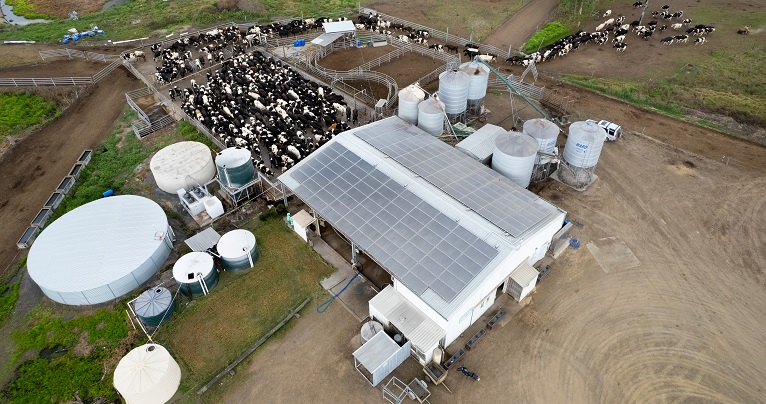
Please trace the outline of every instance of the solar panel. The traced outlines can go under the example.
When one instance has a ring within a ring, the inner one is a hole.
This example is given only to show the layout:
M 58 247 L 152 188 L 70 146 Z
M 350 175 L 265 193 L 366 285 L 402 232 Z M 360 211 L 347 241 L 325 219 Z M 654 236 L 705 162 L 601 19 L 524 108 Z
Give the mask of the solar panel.
M 519 236 L 556 211 L 552 205 L 497 173 L 482 166 L 474 160 L 437 139 L 395 118 L 391 118 L 357 130 L 355 135 L 402 165 L 514 237 Z
M 419 295 L 430 288 L 448 303 L 498 254 L 497 250 L 383 173 L 338 142 L 334 142 L 309 156 L 303 164 L 295 167 L 286 173 L 301 184 L 292 191 L 313 208 L 338 230 L 352 238 L 359 247 L 380 263 L 409 289 Z

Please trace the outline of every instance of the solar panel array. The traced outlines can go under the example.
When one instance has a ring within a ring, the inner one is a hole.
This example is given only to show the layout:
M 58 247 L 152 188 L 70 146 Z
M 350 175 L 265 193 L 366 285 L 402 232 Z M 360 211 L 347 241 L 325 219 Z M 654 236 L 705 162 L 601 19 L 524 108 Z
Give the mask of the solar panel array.
M 497 250 L 383 173 L 338 142 L 333 142 L 310 156 L 300 165 L 290 170 L 288 174 L 300 184 L 293 190 L 297 196 L 319 212 L 332 225 L 350 238 L 408 288 L 419 295 L 430 288 L 448 303 L 498 254 Z
M 388 119 L 356 131 L 355 135 L 410 170 L 511 235 L 516 238 L 557 210 L 553 206 L 492 170 L 486 168 L 469 157 L 434 137 L 426 134 L 397 119 Z

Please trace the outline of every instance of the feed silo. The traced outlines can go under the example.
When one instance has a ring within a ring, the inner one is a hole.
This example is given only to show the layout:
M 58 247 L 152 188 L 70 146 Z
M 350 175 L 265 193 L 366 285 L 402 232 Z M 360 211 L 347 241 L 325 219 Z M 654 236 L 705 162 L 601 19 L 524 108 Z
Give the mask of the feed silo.
M 121 395 L 127 404 L 163 404 L 169 401 L 177 391 L 181 381 L 181 371 L 178 364 L 163 346 L 155 344 L 146 344 L 133 349 L 121 359 L 114 371 L 113 382 L 115 388 Z
M 526 188 L 529 184 L 537 154 L 538 144 L 536 140 L 530 136 L 519 132 L 509 132 L 497 136 L 491 164 L 493 169 L 522 187 Z
M 545 119 L 537 118 L 525 121 L 523 125 L 523 132 L 531 136 L 536 139 L 539 145 L 539 152 L 547 154 L 552 154 L 554 151 L 560 129 L 554 123 Z
M 418 127 L 431 135 L 437 136 L 442 133 L 444 128 L 445 114 L 445 104 L 434 97 L 432 97 L 423 101 L 418 104 Z
M 447 70 L 439 75 L 439 85 L 438 92 L 439 100 L 444 103 L 447 116 L 451 119 L 463 116 L 466 111 L 470 80 L 468 74 L 460 70 Z
M 414 85 L 411 85 L 399 91 L 398 98 L 398 116 L 403 119 L 417 126 L 418 118 L 418 105 L 425 97 L 425 92 L 421 89 Z
M 191 252 L 179 258 L 173 266 L 173 277 L 180 286 L 181 293 L 188 297 L 193 297 L 205 295 L 217 285 L 218 281 L 218 273 L 213 260 L 212 256 L 204 252 Z
M 116 299 L 132 291 L 151 278 L 164 263 L 172 249 L 171 232 L 164 210 L 155 201 L 139 196 L 125 195 L 99 199 L 74 209 L 47 226 L 36 239 L 29 253 L 27 265 L 30 276 L 40 287 L 45 295 L 57 302 L 70 305 L 88 305 L 101 303 Z
M 232 147 L 223 150 L 216 155 L 215 162 L 219 178 L 222 184 L 230 188 L 238 188 L 252 181 L 255 177 L 255 171 L 251 152 L 247 149 L 239 147 Z
M 142 293 L 133 303 L 135 315 L 146 325 L 151 326 L 157 326 L 174 312 L 176 306 L 173 294 L 167 288 L 161 287 L 154 287 Z
M 174 194 L 181 189 L 188 189 L 198 184 L 205 184 L 214 178 L 216 170 L 211 151 L 207 146 L 199 142 L 185 141 L 172 144 L 158 151 L 152 158 L 150 162 L 150 169 L 159 188 L 166 192 Z
M 237 271 L 249 269 L 253 267 L 258 258 L 259 254 L 255 237 L 252 232 L 242 229 L 235 229 L 223 235 L 218 242 L 217 247 L 218 254 L 220 255 L 223 268 L 228 271 Z
M 469 78 L 469 82 L 467 100 L 467 107 L 473 110 L 478 111 L 481 107 L 483 105 L 487 90 L 490 71 L 486 65 L 473 61 L 472 61 L 461 64 L 458 70 L 465 72 Z
M 597 163 L 605 141 L 607 136 L 605 130 L 596 124 L 583 121 L 575 122 L 570 125 L 568 137 L 564 148 L 563 157 L 565 162 L 572 167 L 585 168 L 595 167 Z

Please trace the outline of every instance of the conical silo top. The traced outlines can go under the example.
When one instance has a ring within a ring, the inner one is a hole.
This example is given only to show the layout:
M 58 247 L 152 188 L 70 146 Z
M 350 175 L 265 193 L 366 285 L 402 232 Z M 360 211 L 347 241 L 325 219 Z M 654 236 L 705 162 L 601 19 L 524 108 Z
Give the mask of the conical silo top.
M 536 154 L 538 150 L 539 146 L 538 142 L 530 136 L 523 133 L 510 131 L 504 134 L 500 134 L 495 141 L 495 145 L 499 151 L 509 156 L 518 157 L 528 157 Z
M 418 107 L 421 112 L 427 114 L 440 114 L 444 112 L 444 104 L 434 97 L 425 100 L 419 103 Z
M 467 88 L 469 84 L 470 79 L 469 75 L 465 72 L 460 70 L 447 70 L 439 75 L 439 85 L 450 88 Z
M 411 101 L 422 100 L 425 98 L 425 92 L 421 89 L 413 85 L 410 85 L 401 90 L 399 96 L 403 99 L 407 101 Z
M 578 142 L 591 144 L 592 143 L 603 143 L 607 136 L 606 131 L 595 123 L 584 121 L 579 121 L 571 124 L 569 128 L 569 137 L 577 140 Z
M 481 63 L 474 61 L 464 62 L 461 66 L 460 64 L 459 70 L 464 72 L 470 76 L 484 75 L 488 75 L 490 73 L 489 68 L 485 65 Z
M 537 139 L 556 139 L 559 133 L 559 129 L 557 125 L 546 119 L 537 118 L 525 121 L 523 125 L 523 132 Z

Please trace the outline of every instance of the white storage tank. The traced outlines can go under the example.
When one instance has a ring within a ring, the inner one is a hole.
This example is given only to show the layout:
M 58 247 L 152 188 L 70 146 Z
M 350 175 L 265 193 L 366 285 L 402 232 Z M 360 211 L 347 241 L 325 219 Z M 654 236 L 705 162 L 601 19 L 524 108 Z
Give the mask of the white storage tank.
M 259 255 L 256 239 L 252 232 L 242 229 L 235 229 L 223 235 L 218 242 L 217 247 L 217 251 L 220 256 L 223 268 L 228 271 L 238 271 L 252 268 L 257 260 Z
M 114 371 L 113 382 L 114 387 L 121 395 L 127 404 L 163 404 L 169 401 L 177 391 L 181 381 L 181 371 L 178 364 L 163 346 L 155 344 L 146 344 L 133 349 L 121 359 Z
M 173 277 L 180 286 L 181 293 L 189 297 L 201 296 L 208 293 L 218 284 L 218 274 L 212 256 L 204 252 L 191 252 L 179 258 L 173 266 Z
M 447 70 L 439 75 L 439 87 L 438 92 L 439 98 L 445 105 L 445 111 L 449 117 L 458 116 L 466 111 L 470 79 L 466 72 L 459 70 Z
M 531 136 L 536 139 L 539 145 L 539 151 L 548 154 L 553 154 L 559 132 L 559 127 L 552 122 L 545 119 L 537 118 L 525 121 L 523 125 L 523 132 Z
M 230 147 L 219 152 L 215 159 L 218 175 L 222 184 L 230 188 L 238 188 L 252 181 L 255 177 L 255 171 L 251 151 L 247 149 L 239 147 Z
M 524 188 L 529 185 L 537 154 L 538 144 L 536 140 L 530 136 L 519 132 L 509 132 L 497 136 L 495 143 L 495 149 L 492 158 L 492 169 Z
M 571 123 L 563 154 L 564 161 L 573 167 L 588 168 L 596 166 L 605 141 L 607 136 L 606 131 L 595 123 L 591 123 L 584 121 Z
M 418 116 L 418 104 L 425 99 L 425 92 L 421 89 L 414 85 L 411 85 L 399 91 L 398 98 L 398 116 L 403 119 L 417 126 Z
M 199 142 L 185 141 L 169 145 L 156 153 L 150 161 L 150 169 L 159 188 L 166 192 L 174 194 L 181 189 L 188 189 L 194 185 L 206 183 L 214 178 L 216 171 L 211 152 L 207 146 Z
M 442 133 L 444 128 L 445 114 L 445 104 L 434 97 L 432 97 L 423 101 L 418 104 L 418 127 L 431 135 L 437 136 Z
M 171 231 L 165 212 L 155 201 L 132 194 L 99 199 L 74 209 L 47 226 L 36 239 L 29 252 L 27 266 L 29 275 L 38 285 L 46 296 L 57 302 L 69 305 L 90 305 L 111 301 L 131 292 L 149 279 L 162 267 L 172 248 Z
M 486 95 L 490 71 L 488 67 L 482 63 L 478 63 L 474 61 L 470 61 L 460 65 L 459 70 L 465 72 L 469 78 L 469 83 L 467 99 L 467 106 L 473 108 L 482 104 Z
M 366 322 L 362 325 L 360 333 L 361 338 L 362 345 L 363 344 L 370 340 L 374 336 L 379 333 L 384 331 L 382 324 L 377 321 L 371 320 Z

